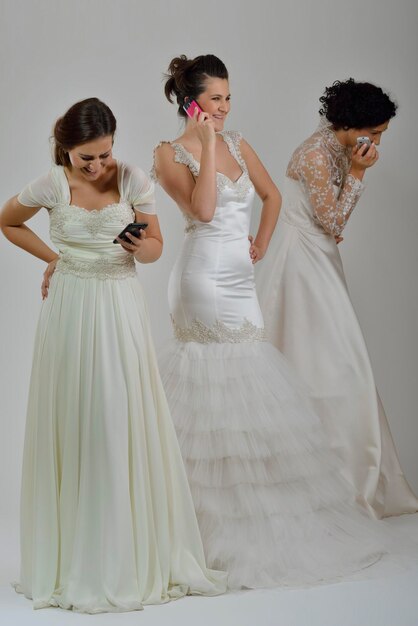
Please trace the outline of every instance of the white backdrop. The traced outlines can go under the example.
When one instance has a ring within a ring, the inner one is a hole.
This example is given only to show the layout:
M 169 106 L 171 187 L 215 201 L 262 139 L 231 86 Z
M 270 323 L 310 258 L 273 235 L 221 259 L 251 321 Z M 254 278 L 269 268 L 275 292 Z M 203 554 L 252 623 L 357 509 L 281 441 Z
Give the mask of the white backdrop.
M 228 127 L 241 130 L 259 154 L 276 181 L 281 184 L 290 152 L 313 130 L 317 122 L 318 99 L 327 84 L 350 77 L 374 82 L 388 89 L 400 103 L 399 112 L 384 137 L 378 166 L 367 174 L 367 189 L 347 228 L 341 249 L 351 293 L 366 337 L 380 391 L 405 471 L 413 487 L 418 490 L 417 422 L 418 316 L 417 252 L 416 167 L 418 81 L 416 72 L 418 9 L 416 0 L 292 0 L 210 0 L 146 0 L 0 0 L 1 141 L 0 158 L 0 192 L 4 200 L 18 192 L 26 182 L 46 172 L 50 165 L 49 137 L 54 120 L 77 100 L 95 95 L 110 105 L 119 121 L 114 155 L 149 170 L 153 147 L 159 140 L 174 138 L 181 129 L 174 108 L 163 97 L 162 74 L 172 57 L 181 53 L 193 56 L 210 52 L 222 57 L 230 72 L 232 107 Z M 0 482 L 0 583 L 17 577 L 18 569 L 18 519 L 20 474 L 26 402 L 34 333 L 41 302 L 39 290 L 43 264 L 2 240 L 0 244 L 1 302 L 0 395 L 1 399 Z M 145 286 L 157 347 L 170 336 L 166 295 L 168 275 L 182 236 L 182 220 L 172 202 L 158 189 L 159 213 L 165 240 L 164 256 L 157 264 L 139 269 Z M 32 221 L 33 228 L 47 239 L 48 226 L 46 210 Z

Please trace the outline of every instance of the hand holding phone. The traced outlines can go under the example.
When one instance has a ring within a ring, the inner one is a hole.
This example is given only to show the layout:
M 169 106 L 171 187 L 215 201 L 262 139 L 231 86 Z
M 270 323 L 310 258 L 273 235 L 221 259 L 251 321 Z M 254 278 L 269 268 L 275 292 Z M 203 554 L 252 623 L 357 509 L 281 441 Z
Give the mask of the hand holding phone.
M 357 137 L 356 144 L 357 142 L 357 148 L 359 149 L 364 145 L 368 146 L 367 147 L 367 148 L 363 154 L 363 156 L 366 154 L 372 143 L 370 138 L 366 136 L 359 136 L 361 137 Z
M 129 224 L 119 233 L 118 238 L 128 243 L 133 243 L 126 235 L 126 233 L 129 233 L 136 237 L 140 238 L 140 231 L 146 229 L 148 225 L 147 223 L 136 223 L 134 222 Z M 112 242 L 115 244 L 121 243 L 116 239 Z
M 183 108 L 188 116 L 192 119 L 195 117 L 195 112 L 197 109 L 197 115 L 198 115 L 203 112 L 201 108 L 196 101 L 192 99 L 193 100 L 189 100 L 183 104 Z

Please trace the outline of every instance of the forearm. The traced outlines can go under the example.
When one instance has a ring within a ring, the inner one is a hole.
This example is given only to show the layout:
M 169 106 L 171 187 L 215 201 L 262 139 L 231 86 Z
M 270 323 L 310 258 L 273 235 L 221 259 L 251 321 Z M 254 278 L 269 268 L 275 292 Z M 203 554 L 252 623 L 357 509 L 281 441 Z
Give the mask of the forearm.
M 154 262 L 159 259 L 162 253 L 163 244 L 160 240 L 154 237 L 149 237 L 142 241 L 140 249 L 134 256 L 137 261 L 141 263 L 150 263 Z
M 282 201 L 280 192 L 278 191 L 275 193 L 271 194 L 264 199 L 259 227 L 257 233 L 254 243 L 264 254 L 267 249 L 276 226 L 280 211 Z
M 57 258 L 58 254 L 54 251 L 44 242 L 30 229 L 26 225 L 22 224 L 21 225 L 15 226 L 6 225 L 2 226 L 2 231 L 6 238 L 15 245 L 36 257 L 48 263 Z
M 216 176 L 215 153 L 215 146 L 203 147 L 201 159 L 199 175 L 197 178 L 195 187 L 192 194 L 190 212 L 192 216 L 201 221 L 206 222 L 210 222 L 213 218 L 216 207 L 217 195 Z

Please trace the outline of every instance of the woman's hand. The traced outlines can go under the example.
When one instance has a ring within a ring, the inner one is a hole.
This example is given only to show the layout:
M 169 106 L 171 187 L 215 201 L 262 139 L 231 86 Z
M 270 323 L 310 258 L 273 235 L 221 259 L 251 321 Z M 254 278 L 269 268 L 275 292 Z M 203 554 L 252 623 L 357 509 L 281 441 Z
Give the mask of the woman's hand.
M 374 143 L 372 143 L 369 148 L 366 143 L 360 146 L 354 146 L 352 153 L 352 162 L 350 170 L 352 174 L 353 170 L 362 171 L 364 174 L 364 170 L 374 165 L 377 161 L 379 157 L 379 154 Z
M 41 287 L 42 300 L 45 300 L 48 296 L 48 292 L 50 284 L 50 280 L 55 270 L 56 266 L 59 256 L 57 256 L 54 260 L 49 263 L 43 275 L 43 279 Z
M 193 116 L 194 128 L 196 132 L 197 136 L 203 147 L 208 146 L 215 145 L 216 137 L 214 125 L 214 121 L 210 117 L 208 113 L 204 112 L 200 112 L 196 109 Z
M 146 239 L 146 235 L 145 230 L 141 229 L 139 232 L 139 237 L 137 237 L 132 234 L 128 232 L 125 233 L 130 242 L 125 241 L 117 237 L 116 239 L 118 242 L 126 252 L 133 254 L 134 258 L 138 256 L 136 255 L 140 255 L 144 240 Z
M 254 264 L 263 258 L 265 254 L 265 250 L 262 250 L 261 247 L 254 243 L 254 238 L 250 235 L 249 234 L 250 247 L 249 251 L 252 262 Z

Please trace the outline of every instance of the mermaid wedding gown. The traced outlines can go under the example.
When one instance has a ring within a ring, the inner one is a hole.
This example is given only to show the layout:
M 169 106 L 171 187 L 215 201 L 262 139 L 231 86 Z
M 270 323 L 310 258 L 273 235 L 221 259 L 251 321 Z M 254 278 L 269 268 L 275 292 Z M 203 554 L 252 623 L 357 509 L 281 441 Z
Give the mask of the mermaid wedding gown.
M 236 183 L 217 173 L 218 197 L 216 211 L 210 224 L 187 217 L 185 239 L 169 281 L 169 301 L 175 338 L 160 357 L 160 371 L 186 466 L 208 564 L 228 571 L 231 588 L 306 584 L 332 580 L 367 566 L 380 558 L 383 551 L 375 534 L 379 523 L 369 519 L 355 502 L 355 493 L 340 476 L 338 462 L 330 450 L 320 421 L 304 397 L 305 389 L 280 352 L 266 340 L 263 321 L 256 294 L 248 238 L 254 190 L 240 152 L 240 134 L 223 131 L 222 137 L 243 171 Z M 199 164 L 181 143 L 172 143 L 173 158 L 189 168 L 194 177 L 199 176 Z

